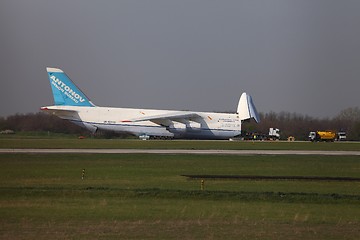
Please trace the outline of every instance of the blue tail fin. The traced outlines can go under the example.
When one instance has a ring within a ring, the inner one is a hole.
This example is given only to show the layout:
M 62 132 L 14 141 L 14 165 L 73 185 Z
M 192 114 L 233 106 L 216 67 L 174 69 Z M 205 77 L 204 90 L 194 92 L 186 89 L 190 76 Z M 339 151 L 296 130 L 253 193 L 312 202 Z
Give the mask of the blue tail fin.
M 70 79 L 61 69 L 47 67 L 47 71 L 52 90 L 54 99 L 54 105 L 77 106 L 86 106 L 91 107 L 95 106 L 86 96 Z

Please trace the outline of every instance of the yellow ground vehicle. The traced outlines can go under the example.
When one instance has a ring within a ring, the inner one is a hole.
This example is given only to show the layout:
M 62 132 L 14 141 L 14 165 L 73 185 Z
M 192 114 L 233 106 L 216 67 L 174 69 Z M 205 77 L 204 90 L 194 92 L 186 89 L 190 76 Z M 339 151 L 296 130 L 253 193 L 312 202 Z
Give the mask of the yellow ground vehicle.
M 312 141 L 335 141 L 337 135 L 335 131 L 318 131 L 314 132 L 310 132 L 309 135 L 309 140 Z

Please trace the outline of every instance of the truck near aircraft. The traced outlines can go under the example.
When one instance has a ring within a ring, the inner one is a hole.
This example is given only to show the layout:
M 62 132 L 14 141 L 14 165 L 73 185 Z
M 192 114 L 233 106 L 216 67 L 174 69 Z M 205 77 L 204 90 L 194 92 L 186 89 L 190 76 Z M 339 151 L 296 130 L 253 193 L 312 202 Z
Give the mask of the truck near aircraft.
M 309 140 L 313 142 L 318 141 L 323 141 L 332 142 L 336 140 L 337 135 L 335 131 L 328 130 L 326 131 L 313 131 L 309 133 Z
M 241 137 L 242 140 L 263 141 L 276 141 L 280 140 L 280 129 L 276 128 L 269 128 L 269 132 L 268 134 L 256 133 L 250 133 L 244 132 Z
M 280 138 L 280 129 L 276 128 L 269 128 L 269 133 L 267 137 L 268 137 L 268 140 L 279 140 Z
M 309 140 L 314 142 L 315 141 L 346 141 L 346 132 L 343 131 L 339 132 L 329 130 L 327 131 L 322 131 L 310 132 L 309 135 Z
M 338 132 L 337 135 L 337 140 L 340 141 L 346 141 L 347 137 L 346 136 L 346 132 Z

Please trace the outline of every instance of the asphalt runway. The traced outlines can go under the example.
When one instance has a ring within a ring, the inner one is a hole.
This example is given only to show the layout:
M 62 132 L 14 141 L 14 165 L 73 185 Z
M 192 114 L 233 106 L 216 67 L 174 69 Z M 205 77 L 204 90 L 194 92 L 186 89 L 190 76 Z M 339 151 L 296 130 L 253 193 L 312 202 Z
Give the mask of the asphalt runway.
M 333 155 L 342 156 L 347 155 L 360 156 L 360 151 L 321 151 L 299 150 L 204 150 L 182 149 L 0 149 L 0 153 L 34 153 L 38 154 L 75 153 L 90 154 L 94 153 L 99 154 L 198 154 L 207 155 L 205 154 L 214 155 Z

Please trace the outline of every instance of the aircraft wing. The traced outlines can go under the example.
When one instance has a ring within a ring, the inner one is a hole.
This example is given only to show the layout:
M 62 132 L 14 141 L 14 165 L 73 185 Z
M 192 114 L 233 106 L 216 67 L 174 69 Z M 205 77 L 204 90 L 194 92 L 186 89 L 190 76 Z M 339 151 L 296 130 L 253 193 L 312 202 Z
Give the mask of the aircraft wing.
M 71 120 L 76 119 L 74 120 L 79 119 L 77 111 L 73 110 L 65 109 L 54 108 L 50 106 L 51 107 L 41 107 L 42 112 L 43 111 L 46 111 L 59 117 L 65 119 Z
M 188 121 L 199 122 L 201 117 L 201 116 L 194 112 L 186 112 L 180 111 L 178 112 L 173 112 L 165 114 L 149 116 L 147 117 L 136 118 L 127 120 L 123 120 L 122 122 L 135 122 L 150 121 L 163 126 L 170 126 L 172 122 L 173 121 L 183 123 L 190 122 Z

